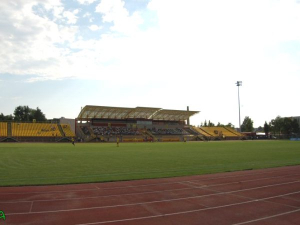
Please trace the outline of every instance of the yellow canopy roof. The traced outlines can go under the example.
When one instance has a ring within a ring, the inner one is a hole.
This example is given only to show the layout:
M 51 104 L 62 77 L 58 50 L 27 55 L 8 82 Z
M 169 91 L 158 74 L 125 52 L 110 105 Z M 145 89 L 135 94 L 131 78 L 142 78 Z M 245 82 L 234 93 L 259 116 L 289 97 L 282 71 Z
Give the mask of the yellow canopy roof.
M 95 118 L 98 119 L 150 119 L 157 120 L 178 121 L 182 121 L 186 120 L 191 116 L 200 112 L 198 111 L 194 111 L 172 110 L 167 110 L 160 108 L 137 107 L 135 108 L 112 107 L 102 106 L 94 106 L 88 105 L 83 108 L 79 114 L 77 119 L 82 120 Z

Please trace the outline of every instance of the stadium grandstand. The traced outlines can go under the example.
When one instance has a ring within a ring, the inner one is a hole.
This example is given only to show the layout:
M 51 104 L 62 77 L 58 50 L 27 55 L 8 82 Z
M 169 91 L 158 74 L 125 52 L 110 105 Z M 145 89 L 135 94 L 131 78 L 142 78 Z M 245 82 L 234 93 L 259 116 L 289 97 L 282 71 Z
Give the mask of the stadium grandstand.
M 138 107 L 132 108 L 98 106 L 86 105 L 81 111 L 76 119 L 76 132 L 78 139 L 87 142 L 115 142 L 118 137 L 121 142 L 140 142 L 155 141 L 166 142 L 190 140 L 209 140 L 232 139 L 240 139 L 242 135 L 233 129 L 225 127 L 212 127 L 214 128 L 203 127 L 199 128 L 189 125 L 189 118 L 200 111 L 178 110 L 170 110 L 159 108 Z
M 170 110 L 159 108 L 140 107 L 132 108 L 113 107 L 101 106 L 93 106 L 87 105 L 80 112 L 76 121 L 76 132 L 78 137 L 85 141 L 107 141 L 109 142 L 114 141 L 118 138 L 123 142 L 129 142 L 134 141 L 138 142 L 149 141 L 182 141 L 185 136 L 190 139 L 195 137 L 185 130 L 186 126 L 186 121 L 193 115 L 200 112 L 196 111 Z
M 225 139 L 232 140 L 241 139 L 244 137 L 243 135 L 232 128 L 230 127 L 222 126 L 218 127 L 194 127 L 194 129 L 200 133 L 200 134 L 209 139 L 218 140 Z
M 71 129 L 70 124 L 65 124 L 53 123 L 52 121 L 47 123 L 43 122 L 44 123 L 32 121 L 34 122 L 0 122 L 0 142 L 56 142 L 69 141 L 70 139 L 75 137 L 75 133 Z
M 194 141 L 205 140 L 234 140 L 243 139 L 244 136 L 231 127 L 196 127 L 189 124 L 190 117 L 200 112 L 198 111 L 180 110 L 173 110 L 158 108 L 141 107 L 131 108 L 86 105 L 80 112 L 76 119 L 67 119 L 63 117 L 58 119 L 53 119 L 46 122 L 14 122 L 10 121 L 6 122 L 0 122 L 0 142 L 59 142 L 70 141 L 73 137 L 78 142 L 116 142 L 117 138 L 121 142 L 151 142 L 155 141 L 164 142 Z

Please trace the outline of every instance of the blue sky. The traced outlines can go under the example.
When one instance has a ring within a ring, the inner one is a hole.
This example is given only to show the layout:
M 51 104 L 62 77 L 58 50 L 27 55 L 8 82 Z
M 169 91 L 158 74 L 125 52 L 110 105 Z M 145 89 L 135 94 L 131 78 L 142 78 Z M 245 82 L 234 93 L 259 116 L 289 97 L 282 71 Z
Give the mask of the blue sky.
M 254 126 L 262 126 L 265 121 L 269 121 L 277 116 L 300 116 L 300 108 L 297 102 L 299 98 L 300 68 L 300 2 L 296 0 L 117 0 L 14 0 L 16 1 L 0 1 L 0 113 L 11 114 L 18 105 L 27 105 L 32 108 L 40 107 L 48 118 L 66 117 L 75 118 L 83 106 L 88 105 L 131 107 L 141 106 L 183 110 L 189 105 L 191 110 L 202 111 L 191 119 L 191 124 L 198 125 L 205 120 L 210 120 L 215 123 L 232 123 L 238 127 L 238 106 L 236 81 L 242 80 L 244 85 L 240 88 L 241 106 L 241 117 L 249 116 L 254 122 Z

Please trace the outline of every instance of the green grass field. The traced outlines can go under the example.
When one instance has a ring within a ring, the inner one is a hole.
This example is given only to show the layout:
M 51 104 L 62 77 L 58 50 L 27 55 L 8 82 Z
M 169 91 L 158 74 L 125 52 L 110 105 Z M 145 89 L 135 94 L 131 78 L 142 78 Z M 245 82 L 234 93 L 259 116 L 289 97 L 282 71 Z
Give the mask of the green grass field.
M 226 142 L 199 142 L 177 143 L 121 143 L 119 148 L 114 144 L 78 144 L 74 147 L 69 143 L 58 144 L 38 143 L 0 143 L 0 186 L 27 185 L 56 184 L 111 181 L 180 176 L 242 170 L 275 167 L 300 164 L 300 142 L 286 141 L 228 141 Z

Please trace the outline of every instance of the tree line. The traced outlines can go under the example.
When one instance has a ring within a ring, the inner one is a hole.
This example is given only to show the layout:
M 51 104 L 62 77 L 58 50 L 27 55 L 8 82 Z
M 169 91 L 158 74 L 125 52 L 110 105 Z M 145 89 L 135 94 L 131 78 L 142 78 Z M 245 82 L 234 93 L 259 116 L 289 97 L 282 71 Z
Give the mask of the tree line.
M 290 135 L 295 134 L 299 134 L 300 130 L 299 124 L 297 120 L 295 118 L 289 117 L 284 117 L 277 116 L 276 118 L 271 120 L 268 124 L 265 120 L 265 122 L 263 127 L 258 127 L 257 131 L 264 131 L 267 136 L 271 133 L 274 135 L 278 135 L 282 134 L 290 136 Z M 241 131 L 244 132 L 254 132 L 253 121 L 249 116 L 246 116 L 243 121 L 241 125 Z M 206 119 L 204 123 L 205 124 L 201 123 L 201 126 L 208 127 L 213 127 L 216 125 L 211 122 L 206 122 Z M 215 126 L 229 126 L 234 128 L 234 127 L 230 122 L 226 125 L 224 125 L 219 123 Z
M 42 121 L 47 121 L 47 119 L 44 113 L 38 107 L 35 109 L 30 108 L 27 106 L 19 106 L 15 108 L 14 113 L 9 115 L 4 115 L 2 112 L 0 115 L 0 121 L 8 121 L 27 122 L 31 122 L 34 120 L 44 122 Z
M 202 122 L 200 126 L 205 127 L 215 127 L 215 126 L 219 127 L 223 126 L 221 127 L 229 127 L 234 128 L 234 125 L 231 123 L 229 123 L 225 125 L 226 124 L 221 124 L 219 121 L 216 125 L 209 120 L 207 123 L 206 119 L 203 124 Z
M 258 131 L 264 131 L 267 136 L 271 133 L 274 135 L 279 135 L 283 134 L 289 136 L 293 134 L 298 134 L 300 130 L 299 124 L 297 120 L 297 119 L 290 117 L 285 117 L 283 118 L 279 116 L 278 116 L 274 119 L 272 119 L 268 124 L 265 120 L 265 122 L 263 127 L 258 127 Z M 253 122 L 250 117 L 246 116 L 241 127 L 242 132 L 253 132 L 254 130 L 253 126 Z
M 296 119 L 288 117 L 285 117 L 283 118 L 279 116 L 275 117 L 277 118 L 271 120 L 269 123 L 265 122 L 264 126 L 264 130 L 266 134 L 267 134 L 271 133 L 275 135 L 284 134 L 289 136 L 293 134 L 298 134 L 300 130 L 298 121 Z

